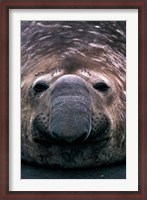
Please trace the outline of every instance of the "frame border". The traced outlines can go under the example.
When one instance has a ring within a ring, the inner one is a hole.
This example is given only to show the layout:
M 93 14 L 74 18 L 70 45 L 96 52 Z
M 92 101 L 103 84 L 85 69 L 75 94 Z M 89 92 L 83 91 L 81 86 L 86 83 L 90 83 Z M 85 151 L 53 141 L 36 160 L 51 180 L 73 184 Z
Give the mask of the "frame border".
M 147 124 L 145 124 L 146 114 L 145 100 L 147 100 L 147 90 L 145 86 L 145 79 L 147 74 L 147 70 L 145 68 L 145 63 L 147 63 L 147 57 L 144 55 L 147 55 L 147 26 L 145 23 L 145 19 L 147 19 L 147 0 L 89 0 L 84 0 L 80 2 L 79 0 L 41 0 L 43 1 L 35 0 L 21 0 L 23 1 L 15 0 L 2 0 L 0 3 L 0 27 L 1 25 L 0 34 L 0 59 L 1 63 L 0 72 L 0 90 L 1 94 L 0 103 L 0 117 L 1 121 L 0 126 L 0 153 L 0 200 L 19 199 L 35 199 L 65 199 L 83 199 L 87 200 L 102 199 L 111 199 L 109 200 L 119 199 L 130 200 L 128 199 L 139 200 L 143 200 L 147 199 L 147 192 L 145 188 L 147 188 L 147 172 L 144 170 L 147 169 L 147 156 L 144 154 L 147 153 L 147 147 L 144 142 L 147 141 L 147 135 L 144 134 L 147 130 Z M 139 137 L 139 154 L 138 152 L 139 158 L 138 162 L 139 164 L 139 190 L 136 192 L 38 192 L 10 192 L 9 189 L 9 9 L 54 9 L 52 8 L 60 9 L 138 9 L 139 13 L 139 28 L 138 32 L 139 36 L 138 40 L 139 64 L 138 81 L 139 79 L 138 88 L 138 92 L 139 102 L 138 108 L 139 130 L 138 129 Z

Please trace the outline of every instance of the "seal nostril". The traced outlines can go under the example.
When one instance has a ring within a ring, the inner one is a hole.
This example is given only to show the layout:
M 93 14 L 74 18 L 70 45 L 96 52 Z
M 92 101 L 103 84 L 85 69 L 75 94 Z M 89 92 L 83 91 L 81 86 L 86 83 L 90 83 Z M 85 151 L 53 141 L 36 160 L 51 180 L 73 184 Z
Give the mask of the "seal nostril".
M 87 132 L 84 132 L 81 136 L 76 139 L 75 142 L 84 142 L 86 140 L 88 136 Z
M 51 131 L 51 135 L 53 139 L 57 140 L 61 140 L 59 134 L 57 134 L 57 133 L 53 131 L 52 133 Z

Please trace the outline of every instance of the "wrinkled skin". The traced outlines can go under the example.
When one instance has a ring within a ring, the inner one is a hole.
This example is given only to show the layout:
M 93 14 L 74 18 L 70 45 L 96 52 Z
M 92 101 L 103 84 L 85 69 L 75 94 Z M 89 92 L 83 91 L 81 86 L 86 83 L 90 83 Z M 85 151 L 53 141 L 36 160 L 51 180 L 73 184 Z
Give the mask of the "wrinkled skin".
M 92 167 L 124 161 L 126 154 L 126 99 L 125 92 L 126 88 L 125 77 L 125 70 L 126 66 L 125 61 L 125 22 L 36 22 L 22 22 L 21 51 L 22 68 L 21 85 L 21 111 L 22 121 L 21 134 L 22 160 L 31 163 L 37 163 L 46 166 L 58 166 L 66 168 L 83 167 Z

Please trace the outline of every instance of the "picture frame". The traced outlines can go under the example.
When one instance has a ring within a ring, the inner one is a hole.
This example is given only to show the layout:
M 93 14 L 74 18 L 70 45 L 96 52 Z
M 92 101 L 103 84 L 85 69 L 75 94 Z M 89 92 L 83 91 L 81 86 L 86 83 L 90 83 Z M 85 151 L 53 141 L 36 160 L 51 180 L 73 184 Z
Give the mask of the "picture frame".
M 145 105 L 146 95 L 145 97 L 146 92 L 145 81 L 146 75 L 145 64 L 147 60 L 146 58 L 147 48 L 146 46 L 147 42 L 146 38 L 147 30 L 145 23 L 145 20 L 147 16 L 147 4 L 146 0 L 129 0 L 131 1 L 123 0 L 114 1 L 112 0 L 101 1 L 95 0 L 96 1 L 85 0 L 81 2 L 77 1 L 65 0 L 61 1 L 57 0 L 52 1 L 48 0 L 42 1 L 16 1 L 18 0 L 12 1 L 8 0 L 1 2 L 1 11 L 0 9 L 1 17 L 1 67 L 0 71 L 1 77 L 0 79 L 1 83 L 0 89 L 2 94 L 0 107 L 1 117 L 1 142 L 0 149 L 1 147 L 0 164 L 0 184 L 1 182 L 0 195 L 1 199 L 10 199 L 14 198 L 19 199 L 83 199 L 125 199 L 123 200 L 132 199 L 136 200 L 140 199 L 145 200 L 147 197 L 147 193 L 145 188 L 147 187 L 147 175 L 146 170 L 147 159 L 145 155 L 147 151 L 145 143 L 147 137 L 145 133 L 147 129 L 145 121 L 146 117 L 146 109 Z M 138 95 L 139 99 L 138 104 L 138 116 L 139 130 L 138 128 L 139 138 L 138 142 L 139 150 L 139 157 L 138 161 L 139 165 L 139 172 L 138 177 L 139 187 L 138 191 L 97 191 L 99 192 L 93 191 L 47 191 L 43 192 L 35 191 L 9 191 L 9 178 L 10 174 L 9 163 L 9 155 L 10 151 L 9 146 L 9 111 L 11 104 L 9 101 L 9 44 L 9 9 L 44 9 L 46 8 L 51 9 L 108 9 L 138 9 L 139 21 L 139 30 L 138 32 L 139 40 L 138 53 L 139 51 L 138 76 Z

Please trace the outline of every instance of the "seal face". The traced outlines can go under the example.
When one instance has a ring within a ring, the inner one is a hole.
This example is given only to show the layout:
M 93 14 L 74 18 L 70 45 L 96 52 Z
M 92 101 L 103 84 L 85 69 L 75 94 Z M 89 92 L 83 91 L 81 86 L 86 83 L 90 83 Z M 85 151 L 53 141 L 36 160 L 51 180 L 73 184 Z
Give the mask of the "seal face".
M 50 166 L 58 166 L 66 168 L 81 167 L 93 167 L 116 162 L 124 161 L 126 153 L 125 147 L 126 143 L 126 120 L 125 71 L 125 22 L 54 22 L 26 21 L 22 23 L 22 38 L 22 53 L 21 100 L 22 125 L 21 130 L 21 136 L 22 160 L 27 162 Z

